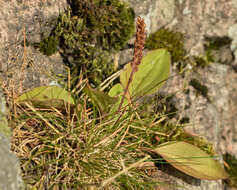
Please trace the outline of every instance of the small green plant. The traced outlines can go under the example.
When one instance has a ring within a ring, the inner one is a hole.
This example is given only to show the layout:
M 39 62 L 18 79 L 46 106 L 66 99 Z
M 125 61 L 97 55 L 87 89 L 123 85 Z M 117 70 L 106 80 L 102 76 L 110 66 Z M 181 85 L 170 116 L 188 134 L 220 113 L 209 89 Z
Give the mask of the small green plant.
M 159 113 L 151 114 L 146 117 L 141 117 L 139 100 L 144 96 L 153 94 L 160 89 L 169 76 L 171 60 L 171 56 L 167 50 L 161 49 L 150 51 L 143 57 L 142 51 L 144 47 L 145 37 L 145 27 L 144 20 L 139 17 L 137 21 L 137 29 L 133 59 L 132 63 L 128 64 L 120 73 L 120 83 L 114 85 L 108 93 L 93 88 L 81 78 L 77 93 L 68 86 L 68 90 L 55 86 L 38 87 L 17 97 L 15 101 L 18 105 L 19 112 L 14 122 L 13 150 L 22 160 L 23 177 L 29 188 L 42 189 L 132 189 L 153 189 L 159 182 L 146 174 L 143 170 L 139 169 L 147 161 L 156 161 L 148 152 L 156 153 L 172 165 L 181 171 L 196 178 L 214 180 L 227 178 L 228 175 L 218 162 L 213 159 L 214 153 L 211 145 L 200 138 L 185 133 L 180 125 L 172 125 L 164 121 L 166 116 Z

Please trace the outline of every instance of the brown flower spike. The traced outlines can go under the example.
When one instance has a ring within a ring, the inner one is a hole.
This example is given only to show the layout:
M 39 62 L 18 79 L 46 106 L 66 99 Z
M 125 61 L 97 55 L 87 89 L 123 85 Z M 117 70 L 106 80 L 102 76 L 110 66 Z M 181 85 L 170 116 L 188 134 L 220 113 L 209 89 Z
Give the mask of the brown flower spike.
M 143 56 L 143 52 L 145 41 L 146 36 L 145 33 L 145 26 L 144 19 L 143 19 L 140 17 L 138 17 L 136 23 L 136 39 L 134 45 L 134 49 L 133 60 L 131 64 L 132 68 L 133 68 L 137 71 L 138 68 L 137 67 L 141 62 Z
M 144 19 L 142 19 L 139 15 L 136 22 L 136 39 L 134 43 L 134 48 L 133 59 L 131 63 L 132 71 L 129 78 L 128 83 L 124 91 L 124 94 L 121 101 L 118 109 L 119 112 L 121 108 L 124 101 L 124 99 L 128 91 L 129 86 L 133 79 L 133 77 L 134 73 L 138 70 L 138 66 L 141 62 L 143 56 L 143 52 L 145 41 L 146 36 L 145 31 L 145 26 Z

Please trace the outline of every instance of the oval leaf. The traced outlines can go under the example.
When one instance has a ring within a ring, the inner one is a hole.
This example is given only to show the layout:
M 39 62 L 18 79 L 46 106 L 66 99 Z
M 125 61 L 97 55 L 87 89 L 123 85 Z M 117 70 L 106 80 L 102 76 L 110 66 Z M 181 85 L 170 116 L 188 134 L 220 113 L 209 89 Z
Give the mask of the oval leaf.
M 170 55 L 168 51 L 164 49 L 158 49 L 149 52 L 143 58 L 140 65 L 138 67 L 138 71 L 134 73 L 133 79 L 129 87 L 128 94 L 133 97 L 136 96 L 140 96 L 149 95 L 155 93 L 160 88 L 161 88 L 165 81 L 166 80 L 168 79 L 170 71 L 170 66 L 171 60 Z M 120 81 L 123 87 L 125 89 L 132 71 L 132 68 L 130 64 L 127 64 L 124 69 L 120 76 Z
M 57 86 L 42 86 L 40 87 L 34 88 L 34 89 L 25 93 L 24 93 L 16 99 L 16 102 L 20 103 L 27 102 L 32 102 L 33 105 L 37 107 L 51 107 L 60 108 L 65 108 L 65 103 L 70 103 L 68 104 L 74 105 L 74 101 L 70 93 L 64 89 Z
M 228 178 L 228 174 L 226 172 L 216 160 L 215 160 L 206 153 L 197 147 L 192 145 L 185 142 L 170 142 L 172 143 L 167 143 L 155 149 L 155 151 L 174 167 L 179 170 L 189 175 L 200 179 L 215 180 Z

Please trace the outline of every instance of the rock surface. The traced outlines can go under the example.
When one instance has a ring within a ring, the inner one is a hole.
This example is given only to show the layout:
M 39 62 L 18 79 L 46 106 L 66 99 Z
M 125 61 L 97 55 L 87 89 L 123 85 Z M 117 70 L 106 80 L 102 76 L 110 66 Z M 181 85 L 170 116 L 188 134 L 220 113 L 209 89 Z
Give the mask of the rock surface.
M 0 154 L 1 158 L 0 167 L 0 189 L 3 190 L 19 190 L 23 189 L 24 185 L 22 180 L 21 178 L 21 174 L 20 170 L 19 161 L 16 156 L 11 152 L 10 151 L 10 143 L 9 139 L 4 136 L 4 135 L 0 133 Z
M 172 73 L 174 77 L 168 81 L 166 87 L 162 91 L 169 92 L 176 92 L 175 102 L 180 111 L 182 110 L 180 117 L 186 116 L 190 118 L 190 123 L 189 130 L 199 135 L 202 135 L 212 142 L 220 153 L 229 152 L 237 157 L 237 141 L 236 137 L 237 127 L 237 74 L 234 69 L 237 63 L 237 0 L 202 0 L 198 1 L 188 0 L 122 0 L 131 4 L 134 9 L 136 16 L 142 16 L 145 20 L 148 34 L 155 32 L 158 28 L 164 27 L 184 33 L 185 37 L 185 45 L 190 55 L 205 55 L 204 43 L 205 37 L 222 37 L 229 36 L 232 40 L 230 48 L 235 57 L 234 61 L 227 65 L 215 63 L 190 73 L 186 73 L 184 78 L 179 75 L 176 76 L 174 67 Z M 14 94 L 19 94 L 26 89 L 41 85 L 46 85 L 54 80 L 49 77 L 51 69 L 56 73 L 63 73 L 62 59 L 58 53 L 50 57 L 46 57 L 37 50 L 23 42 L 39 42 L 42 38 L 50 32 L 52 25 L 49 23 L 56 18 L 67 6 L 66 0 L 36 0 L 32 1 L 16 0 L 7 1 L 0 0 L 1 7 L 0 16 L 0 77 L 4 85 L 10 90 L 14 89 Z M 15 164 L 16 160 L 15 156 L 9 152 L 9 143 L 6 136 L 1 131 L 0 136 L 0 155 L 3 159 L 0 166 L 1 173 L 0 174 L 0 189 L 18 189 L 21 183 L 16 171 L 12 177 L 7 180 L 2 168 L 10 172 L 19 170 L 19 166 Z M 176 171 L 176 176 L 164 175 L 167 182 L 181 187 L 176 189 L 211 190 L 221 190 L 225 188 L 220 181 L 209 181 L 190 179 L 185 181 L 183 177 L 178 176 Z M 189 86 L 189 82 L 192 78 L 196 78 L 208 87 L 208 99 L 198 94 L 193 87 Z M 123 58 L 120 58 L 120 63 L 124 64 L 129 61 L 129 57 L 132 58 L 132 49 L 127 49 L 123 51 Z M 38 70 L 45 71 L 44 75 L 39 74 Z M 184 89 L 190 90 L 188 94 L 183 93 Z M 156 177 L 161 177 L 158 173 Z M 13 167 L 4 167 L 9 165 Z
M 67 5 L 66 0 L 56 0 L 50 1 L 38 0 L 30 1 L 14 0 L 8 1 L 0 0 L 0 81 L 8 92 L 16 95 L 19 94 L 26 89 L 42 85 L 48 84 L 53 80 L 49 75 L 51 69 L 56 73 L 62 73 L 62 59 L 59 54 L 49 57 L 44 56 L 40 52 L 29 46 L 24 46 L 24 37 L 26 42 L 28 41 L 33 42 L 39 42 L 42 36 L 47 35 L 51 30 L 53 26 L 46 22 L 56 19 L 60 12 L 63 12 Z M 23 189 L 23 183 L 21 178 L 19 162 L 17 158 L 10 150 L 10 130 L 7 125 L 6 115 L 5 98 L 1 92 L 0 97 L 0 154 L 1 161 L 0 164 L 0 190 L 17 190 Z M 45 71 L 44 75 L 39 75 L 39 71 Z M 29 67 L 30 64 L 33 67 Z
M 49 57 L 43 55 L 37 50 L 32 47 L 27 45 L 28 42 L 32 44 L 40 41 L 51 32 L 53 26 L 51 22 L 52 22 L 57 18 L 60 13 L 64 11 L 67 5 L 66 0 L 62 0 L 46 1 L 42 0 L 30 1 L 24 1 L 18 0 L 6 1 L 0 0 L 1 7 L 0 16 L 0 77 L 8 82 L 5 86 L 13 86 L 9 82 L 17 81 L 17 86 L 23 86 L 17 90 L 17 94 L 21 93 L 24 89 L 31 88 L 34 86 L 44 85 L 49 83 L 53 80 L 49 76 L 51 70 L 57 73 L 62 72 L 62 59 L 59 54 Z M 39 69 L 43 74 L 39 75 Z
M 19 190 L 23 188 L 24 186 L 23 182 L 21 178 L 21 174 L 20 170 L 19 161 L 16 156 L 11 152 L 10 151 L 10 138 L 11 132 L 8 126 L 7 117 L 6 119 L 7 113 L 6 102 L 3 96 L 2 90 L 0 90 L 0 142 L 0 155 L 1 159 L 0 166 L 0 189 L 3 190 Z

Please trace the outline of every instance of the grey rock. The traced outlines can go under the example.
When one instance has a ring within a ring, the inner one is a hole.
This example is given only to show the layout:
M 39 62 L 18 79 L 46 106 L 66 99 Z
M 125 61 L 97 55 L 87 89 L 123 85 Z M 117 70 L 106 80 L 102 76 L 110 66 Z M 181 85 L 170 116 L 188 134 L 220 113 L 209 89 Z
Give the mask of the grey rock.
M 237 60 L 236 62 L 237 58 L 237 23 L 235 24 L 230 26 L 228 30 L 228 36 L 233 40 L 231 46 L 231 50 L 232 50 L 235 57 L 235 63 L 237 66 Z
M 23 182 L 21 178 L 21 174 L 19 165 L 19 161 L 16 156 L 16 155 L 11 152 L 10 149 L 10 138 L 11 132 L 6 119 L 7 113 L 6 103 L 1 89 L 0 94 L 0 159 L 1 157 L 0 166 L 0 189 L 3 190 L 19 190 L 23 188 L 24 186 Z
M 10 143 L 9 139 L 4 136 L 4 135 L 0 133 L 0 155 L 1 159 L 0 166 L 0 189 L 3 190 L 19 190 L 23 189 L 24 185 L 22 180 L 21 177 L 19 162 L 19 161 L 16 156 L 16 155 L 11 152 L 10 151 Z
M 37 50 L 30 46 L 23 46 L 24 38 L 31 43 L 38 42 L 45 36 L 49 34 L 53 26 L 52 21 L 66 8 L 67 4 L 66 0 L 40 1 L 42 0 L 28 1 L 21 1 L 14 0 L 10 1 L 1 1 L 0 14 L 0 74 L 1 82 L 9 92 L 14 92 L 15 96 L 21 94 L 24 90 L 42 85 L 46 85 L 53 81 L 52 72 L 56 74 L 65 74 L 62 59 L 58 53 L 49 57 L 43 55 Z M 14 153 L 10 152 L 11 132 L 8 126 L 6 117 L 7 113 L 4 96 L 0 90 L 0 156 L 1 160 L 0 165 L 0 190 L 22 190 L 24 185 L 21 177 L 19 161 Z
M 205 53 L 203 45 L 203 41 L 205 36 L 226 36 L 230 27 L 235 24 L 235 20 L 237 13 L 236 0 L 232 0 L 228 1 L 222 0 L 221 1 L 217 0 L 205 0 L 197 1 L 188 0 L 184 1 L 176 2 L 175 17 L 178 19 L 177 24 L 172 26 L 172 28 L 176 29 L 181 32 L 185 34 L 186 38 L 185 43 L 185 47 L 189 50 L 191 54 L 196 55 L 204 54 Z
M 59 73 L 63 73 L 64 71 L 62 59 L 58 53 L 50 57 L 45 56 L 31 46 L 24 47 L 24 39 L 31 44 L 37 42 L 38 42 L 48 35 L 52 29 L 53 23 L 60 13 L 61 13 L 66 9 L 67 5 L 66 0 L 58 0 L 41 2 L 41 0 L 31 1 L 19 1 L 13 0 L 13 1 L 1 3 L 0 20 L 0 77 L 4 79 L 4 81 L 8 81 L 9 78 L 15 81 L 23 83 L 23 89 L 17 91 L 21 93 L 23 90 L 34 86 L 45 85 L 51 82 L 50 76 L 52 71 Z M 39 70 L 41 71 L 41 75 L 39 75 Z M 15 72 L 18 70 L 22 72 Z M 9 87 L 9 84 L 5 85 Z
M 167 1 L 159 0 L 145 0 L 147 1 L 141 0 L 124 0 L 124 1 L 129 3 L 132 8 L 134 9 L 135 13 L 136 16 L 140 16 L 145 20 L 147 33 L 149 34 L 154 32 L 160 28 L 165 26 L 169 24 L 173 19 L 175 15 L 175 1 L 173 0 L 165 0 Z
M 7 117 L 6 119 L 8 111 L 6 107 L 6 101 L 2 91 L 2 89 L 0 89 L 0 134 L 4 135 L 6 138 L 10 138 L 11 135 L 11 131 L 9 127 L 8 126 Z

